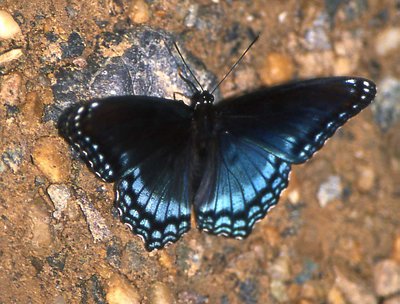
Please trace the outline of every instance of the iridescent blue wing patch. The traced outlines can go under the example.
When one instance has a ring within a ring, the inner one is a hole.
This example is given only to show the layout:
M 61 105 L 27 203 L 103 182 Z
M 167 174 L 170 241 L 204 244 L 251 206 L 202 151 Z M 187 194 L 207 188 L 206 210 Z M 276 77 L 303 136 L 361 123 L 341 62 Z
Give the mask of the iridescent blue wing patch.
M 159 249 L 164 247 L 168 243 L 172 243 L 178 240 L 182 234 L 190 229 L 189 182 L 189 163 L 190 151 L 188 151 L 189 145 L 183 146 L 179 149 L 175 147 L 162 151 L 158 151 L 142 162 L 118 182 L 116 189 L 116 199 L 115 203 L 120 213 L 121 219 L 125 223 L 132 229 L 133 233 L 141 236 L 144 241 L 147 250 Z
M 224 132 L 215 137 L 208 149 L 207 160 L 202 181 L 195 197 L 194 209 L 198 228 L 214 234 L 223 235 L 230 237 L 241 238 L 245 237 L 251 232 L 256 221 L 262 219 L 271 208 L 277 203 L 282 190 L 287 187 L 290 164 L 278 158 L 261 147 L 249 141 L 245 138 L 239 138 Z
M 374 83 L 366 79 L 360 78 L 338 77 L 330 77 L 296 82 L 260 90 L 238 97 L 225 100 L 215 106 L 225 130 L 237 137 L 246 139 L 262 147 L 279 158 L 291 163 L 303 163 L 322 147 L 326 140 L 341 126 L 350 118 L 354 116 L 371 103 L 376 93 L 376 88 Z
M 190 129 L 192 110 L 182 103 L 174 100 L 137 96 L 125 96 L 97 100 L 70 108 L 60 117 L 59 124 L 60 134 L 78 151 L 85 162 L 99 177 L 108 182 L 117 181 L 117 196 L 115 204 L 119 211 L 123 222 L 144 239 L 146 248 L 150 250 L 163 247 L 166 243 L 175 241 L 190 228 L 189 186 L 188 188 L 190 162 L 189 164 L 191 140 Z

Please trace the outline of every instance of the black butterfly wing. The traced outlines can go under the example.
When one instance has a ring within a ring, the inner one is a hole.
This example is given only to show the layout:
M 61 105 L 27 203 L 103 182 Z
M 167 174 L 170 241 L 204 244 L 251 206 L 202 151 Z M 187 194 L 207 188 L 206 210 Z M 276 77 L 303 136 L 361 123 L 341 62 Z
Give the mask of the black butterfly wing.
M 244 138 L 240 138 L 226 132 L 222 132 L 214 138 L 208 150 L 207 159 L 203 177 L 196 195 L 194 206 L 198 228 L 214 234 L 223 235 L 230 237 L 241 238 L 246 237 L 252 230 L 254 224 L 265 216 L 269 209 L 277 203 L 282 190 L 287 187 L 290 164 L 278 158 L 261 147 L 250 142 Z
M 322 147 L 326 140 L 341 126 L 350 118 L 357 114 L 371 103 L 376 93 L 376 88 L 374 83 L 366 79 L 360 78 L 338 77 L 319 78 L 282 85 L 258 91 L 236 98 L 228 99 L 216 105 L 216 109 L 219 114 L 224 129 L 237 137 L 244 138 L 261 146 L 274 155 L 290 163 L 303 163 Z
M 277 203 L 280 193 L 287 186 L 290 163 L 301 163 L 309 159 L 340 126 L 371 103 L 376 93 L 375 85 L 369 80 L 358 78 L 335 77 L 303 81 L 262 90 L 239 97 L 228 99 L 215 105 L 217 118 L 217 132 L 208 151 L 204 174 L 195 199 L 195 209 L 198 227 L 215 234 L 222 234 L 232 237 L 243 237 L 248 235 L 257 220 L 263 218 L 270 208 Z
M 189 184 L 191 136 L 190 129 L 192 110 L 181 102 L 157 98 L 136 96 L 112 97 L 69 108 L 60 118 L 59 123 L 60 134 L 79 151 L 84 161 L 99 177 L 108 182 L 117 181 L 116 189 L 117 195 L 115 204 L 121 215 L 122 221 L 132 228 L 133 232 L 143 237 L 147 250 L 162 248 L 166 243 L 175 241 L 190 228 Z

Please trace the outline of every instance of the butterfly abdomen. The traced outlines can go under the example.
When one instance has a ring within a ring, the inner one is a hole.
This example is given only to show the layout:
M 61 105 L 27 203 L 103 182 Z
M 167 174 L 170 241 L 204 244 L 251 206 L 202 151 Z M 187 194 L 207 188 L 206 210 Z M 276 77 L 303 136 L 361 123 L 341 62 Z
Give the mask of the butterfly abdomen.
M 216 130 L 215 127 L 215 110 L 213 104 L 200 104 L 195 108 L 193 116 L 192 125 L 192 129 L 195 140 L 196 149 L 201 153 L 206 148 L 208 143 L 215 135 Z

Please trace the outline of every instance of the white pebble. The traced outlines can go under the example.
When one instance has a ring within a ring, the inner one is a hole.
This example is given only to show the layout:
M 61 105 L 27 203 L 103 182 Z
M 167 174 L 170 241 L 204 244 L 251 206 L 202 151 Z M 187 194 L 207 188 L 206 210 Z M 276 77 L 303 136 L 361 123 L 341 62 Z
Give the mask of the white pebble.
M 341 195 L 343 191 L 343 187 L 341 183 L 341 180 L 339 176 L 329 176 L 327 180 L 323 183 L 320 186 L 318 191 L 317 196 L 319 203 L 322 208 L 326 207 L 329 203 L 336 199 L 340 199 Z
M 379 55 L 385 55 L 392 51 L 393 51 L 400 47 L 400 28 L 388 28 L 383 31 L 377 35 L 376 41 L 375 45 L 376 51 Z
M 62 184 L 52 184 L 48 187 L 47 192 L 50 198 L 53 203 L 56 210 L 53 213 L 53 217 L 60 221 L 62 213 L 67 207 L 68 202 L 71 198 L 71 195 L 69 189 L 66 185 Z
M 377 295 L 383 297 L 392 295 L 396 294 L 400 292 L 400 265 L 394 260 L 387 259 L 381 261 L 375 265 L 374 270 L 374 276 L 375 290 Z
M 21 34 L 21 30 L 18 24 L 8 12 L 3 10 L 0 10 L 0 39 L 9 39 L 13 38 L 18 35 Z
M 0 66 L 4 65 L 9 62 L 10 62 L 19 58 L 23 55 L 23 53 L 21 49 L 13 49 L 1 55 L 0 56 Z M 1 32 L 1 28 L 0 30 Z
M 115 274 L 110 279 L 108 283 L 107 293 L 106 295 L 107 303 L 112 304 L 137 304 L 141 303 L 139 293 L 136 287 L 130 282 L 126 278 L 119 276 Z

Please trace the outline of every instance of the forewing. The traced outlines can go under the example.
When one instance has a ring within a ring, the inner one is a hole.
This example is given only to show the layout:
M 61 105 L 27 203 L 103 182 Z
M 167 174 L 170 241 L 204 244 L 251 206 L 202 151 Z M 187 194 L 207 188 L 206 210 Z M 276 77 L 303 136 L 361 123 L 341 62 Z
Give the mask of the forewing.
M 60 134 L 78 150 L 86 164 L 99 176 L 107 182 L 117 181 L 116 189 L 117 193 L 115 204 L 119 211 L 122 219 L 134 232 L 142 237 L 148 250 L 162 248 L 166 243 L 176 241 L 190 226 L 189 187 L 188 187 L 191 143 L 190 128 L 192 110 L 181 102 L 157 98 L 134 96 L 126 96 L 97 100 L 70 108 L 62 115 L 59 121 Z
M 129 169 L 141 163 L 149 154 L 169 146 L 176 145 L 188 139 L 190 126 L 191 112 L 189 107 L 178 101 L 158 98 L 138 96 L 126 96 L 124 97 L 112 97 L 74 106 L 65 111 L 60 118 L 58 126 L 61 134 L 80 154 L 85 163 L 99 176 L 107 182 L 115 181 L 125 174 Z
M 366 79 L 360 78 L 338 77 L 321 78 L 297 82 L 260 90 L 240 97 L 231 98 L 216 104 L 216 110 L 219 114 L 221 128 L 225 131 L 261 146 L 276 156 L 290 163 L 302 163 L 311 157 L 340 126 L 371 103 L 376 93 L 376 88 L 374 83 Z
M 214 138 L 209 146 L 204 174 L 195 198 L 194 208 L 198 228 L 214 234 L 223 235 L 230 237 L 241 238 L 245 237 L 251 232 L 255 222 L 263 218 L 271 207 L 277 203 L 282 190 L 287 187 L 290 164 L 278 158 L 261 147 L 245 140 L 224 132 Z

